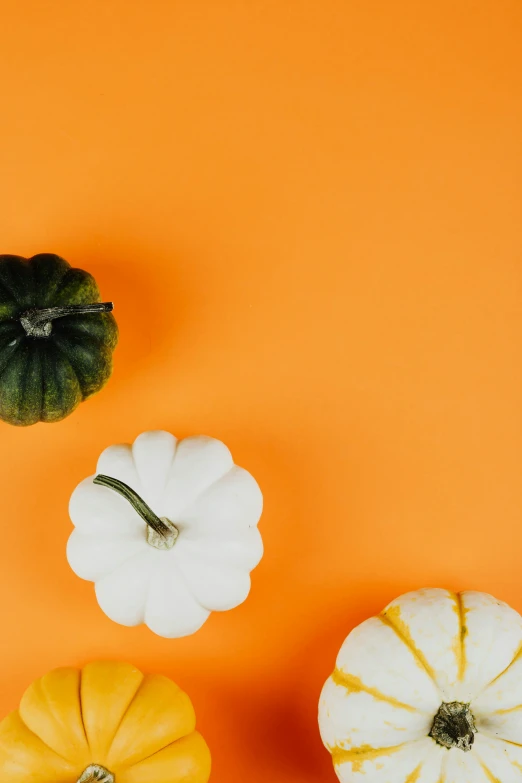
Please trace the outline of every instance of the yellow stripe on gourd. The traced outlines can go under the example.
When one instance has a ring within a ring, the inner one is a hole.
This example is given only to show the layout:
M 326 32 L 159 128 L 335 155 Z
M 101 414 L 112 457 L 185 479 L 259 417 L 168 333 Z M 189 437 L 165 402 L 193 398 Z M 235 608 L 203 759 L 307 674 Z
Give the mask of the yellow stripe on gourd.
M 344 749 L 337 746 L 331 749 L 332 758 L 335 766 L 346 763 L 352 763 L 352 772 L 359 772 L 366 761 L 370 761 L 394 754 L 404 747 L 404 744 L 393 746 L 386 748 L 374 748 L 369 745 L 364 745 L 350 749 Z
M 522 710 L 522 704 L 520 704 L 509 708 L 496 710 L 493 714 L 499 715 L 503 715 L 515 712 Z
M 481 763 L 481 766 L 487 777 L 490 782 L 491 783 L 503 783 L 498 778 L 493 775 L 493 774 L 485 764 Z
M 353 693 L 363 692 L 372 696 L 376 699 L 387 703 L 394 707 L 407 710 L 412 712 L 416 712 L 416 708 L 410 705 L 400 701 L 392 696 L 388 696 L 377 689 L 366 685 L 356 676 L 345 672 L 339 669 L 335 669 L 332 675 L 332 679 L 335 684 L 344 687 L 348 692 Z
M 409 648 L 420 667 L 422 667 L 435 682 L 436 676 L 435 672 L 428 662 L 421 650 L 418 649 L 411 635 L 410 629 L 401 617 L 401 610 L 399 606 L 392 606 L 379 615 L 380 620 L 386 625 L 391 628 L 402 642 Z
M 418 780 L 420 776 L 422 769 L 422 764 L 420 764 L 413 772 L 409 774 L 407 778 L 405 779 L 404 783 L 416 783 Z
M 522 659 L 522 642 L 518 648 L 513 658 L 506 668 L 489 683 L 486 687 L 489 687 L 499 680 L 521 657 Z
M 452 597 L 454 601 L 454 610 L 458 619 L 458 631 L 453 646 L 454 653 L 457 661 L 458 679 L 460 682 L 464 679 L 467 663 L 465 642 L 468 631 L 466 624 L 466 617 L 468 610 L 464 608 L 461 594 L 453 592 Z

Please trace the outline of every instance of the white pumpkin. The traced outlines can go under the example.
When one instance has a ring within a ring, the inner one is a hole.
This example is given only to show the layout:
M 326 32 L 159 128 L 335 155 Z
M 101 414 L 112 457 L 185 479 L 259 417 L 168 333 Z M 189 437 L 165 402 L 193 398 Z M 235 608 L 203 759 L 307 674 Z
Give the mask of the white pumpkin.
M 190 437 L 180 441 L 166 431 L 154 431 L 141 434 L 132 445 L 112 445 L 100 455 L 96 474 L 82 481 L 70 499 L 70 515 L 75 528 L 68 542 L 67 555 L 71 567 L 78 576 L 95 583 L 96 596 L 103 611 L 115 622 L 128 626 L 144 623 L 158 635 L 170 638 L 191 634 L 201 627 L 212 611 L 224 611 L 236 607 L 246 599 L 250 589 L 250 572 L 262 558 L 263 546 L 257 525 L 262 509 L 262 494 L 255 480 L 247 471 L 234 465 L 230 451 L 222 442 L 208 437 Z
M 484 593 L 470 591 L 457 594 L 441 589 L 426 589 L 406 594 L 392 602 L 380 615 L 365 621 L 350 633 L 339 652 L 335 670 L 324 686 L 319 704 L 319 720 L 322 739 L 332 755 L 337 774 L 342 783 L 522 783 L 522 617 L 506 604 Z

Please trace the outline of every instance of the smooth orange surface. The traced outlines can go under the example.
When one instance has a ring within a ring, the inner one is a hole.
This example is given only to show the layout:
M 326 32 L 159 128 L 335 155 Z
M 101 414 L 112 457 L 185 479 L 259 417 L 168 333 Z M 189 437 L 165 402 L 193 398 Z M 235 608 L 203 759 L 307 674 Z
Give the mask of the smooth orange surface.
M 522 608 L 522 6 L 518 0 L 436 1 L 319 0 L 91 0 L 87 2 L 3 2 L 2 11 L 0 162 L 1 253 L 56 252 L 96 275 L 104 297 L 114 299 L 121 335 L 111 384 L 63 423 L 22 429 L 0 425 L 2 500 L 0 714 L 15 707 L 25 686 L 48 669 L 104 657 L 129 659 L 142 669 L 168 674 L 190 694 L 214 759 L 213 783 L 315 783 L 335 780 L 329 757 L 320 744 L 316 724 L 317 697 L 347 631 L 403 591 L 424 586 L 482 589 Z M 92 472 L 101 449 L 151 428 L 218 436 L 259 480 L 267 500 L 261 527 L 267 549 L 246 604 L 231 613 L 213 616 L 197 635 L 177 642 L 159 639 L 143 628 L 120 628 L 101 614 L 91 584 L 79 580 L 67 566 L 68 499 L 77 482 Z

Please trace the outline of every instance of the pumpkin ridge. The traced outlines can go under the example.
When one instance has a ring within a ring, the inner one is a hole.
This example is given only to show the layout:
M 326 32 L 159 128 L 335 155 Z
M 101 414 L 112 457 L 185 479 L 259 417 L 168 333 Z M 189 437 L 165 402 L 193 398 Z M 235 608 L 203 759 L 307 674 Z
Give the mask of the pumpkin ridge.
M 207 617 L 204 622 L 206 621 L 211 613 L 211 611 L 201 604 L 197 597 L 195 596 L 178 564 L 173 560 L 170 566 L 170 570 L 176 572 L 186 589 L 188 594 L 203 611 L 207 613 Z M 146 595 L 144 615 L 143 621 L 149 628 L 147 618 L 150 599 L 150 595 L 152 588 L 153 580 L 158 576 L 158 572 L 154 572 L 148 583 Z M 164 570 L 167 566 L 163 566 Z M 199 628 L 203 623 L 197 627 Z
M 467 664 L 466 656 L 465 641 L 467 634 L 467 628 L 465 624 L 465 619 L 467 611 L 463 604 L 463 597 L 461 593 L 452 593 L 453 600 L 455 601 L 455 610 L 457 614 L 459 625 L 457 637 L 455 644 L 455 653 L 457 661 L 458 675 L 458 680 L 463 681 Z
M 232 464 L 222 475 L 217 478 L 213 479 L 211 483 L 201 491 L 199 495 L 196 499 L 197 500 L 202 497 L 220 481 L 225 478 L 236 469 L 245 470 L 244 468 L 239 468 L 239 466 Z
M 69 361 L 65 354 L 59 352 L 58 347 L 52 342 L 47 342 L 41 346 L 46 358 L 46 366 L 43 375 L 43 392 L 44 410 L 42 414 L 41 420 L 45 422 L 62 419 L 69 414 L 63 412 L 63 408 L 59 413 L 60 418 L 56 419 L 51 419 L 47 416 L 48 412 L 48 406 L 45 399 L 46 392 L 50 389 L 52 385 L 51 381 L 55 383 L 55 388 L 60 388 L 60 384 L 58 376 L 58 366 L 57 362 L 61 362 L 65 366 L 69 368 L 77 385 L 79 393 L 74 402 L 73 406 L 69 411 L 70 414 L 83 400 L 83 396 L 79 380 L 74 367 Z M 54 351 L 57 360 L 53 361 L 50 357 Z M 60 403 L 63 405 L 63 398 Z
M 109 742 L 107 748 L 107 756 L 109 756 L 112 745 L 117 734 L 130 707 L 134 702 L 138 695 L 147 676 L 143 675 L 137 689 L 126 707 L 117 725 L 112 737 Z M 83 722 L 83 706 L 80 698 L 80 709 L 82 716 L 82 724 Z M 93 760 L 93 763 L 100 763 L 95 760 Z M 82 671 L 82 677 L 83 675 L 83 669 Z M 87 742 L 89 743 L 87 738 Z M 81 684 L 81 677 L 80 682 Z M 84 728 L 85 730 L 85 723 Z M 89 748 L 90 751 L 90 745 Z
M 187 589 L 187 592 L 202 609 L 209 612 L 198 600 L 190 588 L 184 573 L 181 570 L 177 563 L 176 563 L 174 559 L 170 566 L 172 570 L 176 572 Z M 152 588 L 152 581 L 159 573 L 157 570 L 150 579 L 147 588 L 147 595 L 145 602 L 144 622 L 147 623 L 147 609 L 149 605 L 150 596 L 150 592 Z
M 55 323 L 53 327 L 53 331 L 63 337 L 70 340 L 75 338 L 82 342 L 88 339 L 95 343 L 99 347 L 115 347 L 111 341 L 107 341 L 106 337 L 102 335 L 95 335 L 88 331 L 76 335 L 70 325 L 71 321 L 71 318 L 89 318 L 91 314 L 84 315 L 80 314 L 76 314 L 64 319 L 58 320 Z M 102 317 L 105 313 L 96 314 Z
M 370 686 L 365 685 L 359 678 L 336 667 L 331 676 L 334 683 L 343 687 L 349 692 L 364 692 L 372 696 L 379 701 L 383 701 L 395 707 L 414 712 L 419 711 L 415 707 L 383 693 L 379 690 Z
M 490 769 L 481 761 L 480 763 L 483 770 L 486 775 L 491 783 L 503 783 L 498 778 L 494 776 Z
M 196 735 L 203 737 L 197 730 L 194 730 L 189 733 L 177 738 L 177 739 L 170 743 L 137 761 L 135 761 L 130 764 L 119 765 L 118 772 L 121 772 L 134 766 L 137 766 L 153 758 L 167 749 L 172 747 L 183 741 Z M 117 783 L 116 779 L 115 783 Z
M 519 704 L 515 706 L 510 708 L 505 709 L 501 709 L 494 711 L 493 715 L 503 715 L 508 714 L 522 710 L 522 704 Z
M 2 321 L 0 318 L 0 355 L 4 365 L 10 361 L 10 355 L 6 359 L 4 354 L 8 353 L 8 349 L 19 346 L 23 343 L 24 337 L 23 330 L 20 329 L 20 325 L 15 320 L 6 320 Z
M 5 359 L 4 364 L 0 364 L 0 381 L 2 376 L 15 356 L 20 350 L 25 343 L 21 339 L 16 346 L 14 352 Z
M 0 271 L 0 284 L 7 293 L 10 299 L 16 303 L 22 309 L 25 305 L 25 301 L 21 298 L 17 283 L 18 281 L 11 279 L 6 280 Z M 23 257 L 14 255 L 2 255 L 0 257 L 1 261 L 11 261 L 20 268 L 24 268 L 28 270 L 30 274 L 32 284 L 31 299 L 33 298 L 34 292 L 34 278 L 32 272 L 32 268 L 27 259 Z M 4 266 L 0 262 L 0 269 Z
M 10 290 L 4 280 L 0 278 L 0 293 L 5 295 L 3 298 L 10 300 L 14 303 L 19 306 L 20 304 L 14 295 L 14 292 Z
M 39 684 L 39 690 L 42 695 L 49 713 L 53 718 L 54 721 L 61 727 L 61 722 L 56 718 L 56 713 L 50 703 L 47 691 L 43 686 L 43 678 L 41 678 Z M 81 708 L 81 702 L 79 698 L 79 709 L 84 737 L 87 748 L 90 750 L 83 720 L 83 716 Z M 68 763 L 74 766 L 76 762 L 75 759 L 69 759 L 60 754 L 44 742 L 45 745 Z M 81 670 L 78 682 L 80 686 L 81 680 Z M 39 737 L 43 741 L 43 738 Z M 79 697 L 79 690 L 78 695 Z
M 78 267 L 74 267 L 70 266 L 70 268 L 66 270 L 60 281 L 60 284 L 55 289 L 53 293 L 53 298 L 51 301 L 59 297 L 64 288 L 67 283 L 67 278 L 78 274 L 79 272 L 83 274 L 83 278 L 82 282 L 88 282 L 92 284 L 96 290 L 96 297 L 95 301 L 100 301 L 100 293 L 98 285 L 92 274 Z
M 189 593 L 196 603 L 205 611 L 210 613 L 214 611 L 218 611 L 220 610 L 212 609 L 206 604 L 210 603 L 207 599 L 204 604 L 195 594 L 188 583 L 185 571 L 186 565 L 182 562 L 173 562 L 173 568 L 175 567 L 177 572 L 181 578 Z M 231 566 L 229 565 L 226 569 L 230 575 L 234 574 L 236 578 L 248 576 L 249 582 L 249 593 L 251 589 L 251 573 L 247 571 L 245 576 L 245 569 L 244 569 L 235 565 Z M 223 566 L 219 567 L 217 565 L 211 564 L 210 568 L 215 568 L 217 571 L 222 570 Z M 198 560 L 197 555 L 191 555 L 194 559 Z M 229 609 L 238 607 L 230 607 Z
M 19 321 L 13 316 L 8 316 L 4 317 L 0 316 L 0 336 L 5 340 L 7 340 L 23 336 L 23 331 L 20 327 Z M 0 302 L 0 308 L 3 306 Z
M 3 381 L 3 377 L 6 373 L 10 366 L 11 362 L 15 359 L 21 361 L 21 357 L 19 355 L 25 347 L 25 342 L 20 342 L 15 348 L 15 349 L 5 362 L 3 366 L 0 367 L 0 402 L 2 398 L 2 390 L 1 385 Z M 6 418 L 1 412 L 1 403 L 0 406 L 0 419 L 5 420 L 10 417 Z
M 46 376 L 49 371 L 49 364 L 47 361 L 47 357 L 44 357 L 43 362 L 42 360 L 42 365 L 46 365 L 46 372 L 42 371 L 42 409 L 40 415 L 40 422 L 43 418 L 44 410 L 46 393 L 48 389 L 50 384 L 46 380 Z M 43 347 L 45 354 L 47 346 L 45 344 Z
M 36 407 L 38 407 L 37 418 L 29 423 L 33 424 L 41 420 L 42 407 L 43 403 L 43 383 L 42 362 L 41 355 L 38 349 L 28 345 L 26 341 L 20 344 L 21 351 L 15 350 L 6 364 L 2 369 L 0 376 L 0 384 L 6 373 L 11 367 L 13 360 L 19 361 L 19 368 L 20 378 L 14 408 L 10 408 L 16 412 L 15 421 L 20 425 L 26 425 L 27 411 L 21 410 L 27 403 L 27 393 L 32 391 L 29 387 L 30 382 L 35 386 L 35 380 L 29 377 L 31 368 L 36 370 L 36 366 L 32 368 L 32 365 L 37 359 L 40 379 L 39 386 L 39 394 L 40 398 Z M 7 417 L 1 416 L 4 420 L 11 421 L 13 417 L 12 414 Z M 36 389 L 36 393 L 33 397 L 33 401 L 37 399 L 38 389 Z
M 4 294 L 2 298 L 3 298 L 7 304 L 10 300 L 17 308 L 23 307 L 15 296 L 13 291 L 10 290 L 4 281 L 0 278 L 0 295 Z
M 138 560 L 143 558 L 144 554 L 143 550 L 137 551 L 130 555 L 100 578 L 96 580 L 88 580 L 93 582 L 96 596 L 98 597 L 98 592 L 99 585 L 103 585 L 105 580 L 117 573 L 122 567 L 134 559 Z M 145 595 L 143 617 L 136 625 L 139 625 L 145 623 L 145 618 L 147 603 L 149 598 L 152 581 L 158 571 L 156 569 L 149 577 L 147 589 Z
M 125 565 L 132 558 L 141 556 L 144 553 L 138 550 L 130 554 L 126 557 L 115 567 L 114 567 L 102 576 L 97 579 L 95 583 L 96 584 L 104 579 L 111 574 L 121 566 Z M 75 526 L 75 531 L 79 536 L 91 539 L 98 539 L 98 534 L 89 534 L 79 530 Z M 124 540 L 117 537 L 109 540 Z
M 479 732 L 490 740 L 497 742 L 500 742 L 517 747 L 522 747 L 522 743 L 518 743 L 501 737 L 495 734 L 492 734 L 480 727 Z
M 94 389 L 86 391 L 84 387 L 89 385 L 89 381 L 80 377 L 78 370 L 74 363 L 71 359 L 68 350 L 70 345 L 73 349 L 76 342 L 66 335 L 54 335 L 53 344 L 62 357 L 66 358 L 73 370 L 77 379 L 82 395 L 82 401 L 84 401 L 89 397 L 101 390 L 109 379 L 112 372 L 112 351 L 105 345 L 98 345 L 94 340 L 89 337 L 82 340 L 78 340 L 76 344 L 89 351 L 89 349 L 86 343 L 91 342 L 91 346 L 97 354 L 105 359 L 105 365 L 103 374 L 98 370 L 98 382 Z
M 362 764 L 367 760 L 372 760 L 384 756 L 391 755 L 406 747 L 408 743 L 402 743 L 398 745 L 381 748 L 374 748 L 369 745 L 363 745 L 355 748 L 347 749 L 336 746 L 330 749 L 334 765 L 346 763 L 352 763 L 352 772 L 360 771 Z
M 37 734 L 31 729 L 23 719 L 19 709 L 14 711 L 11 715 L 16 715 L 20 721 L 31 734 L 39 740 L 46 749 L 67 764 L 71 766 L 71 761 L 63 756 L 52 748 Z M 74 765 L 74 761 L 72 764 Z
M 54 256 L 54 254 L 39 253 L 29 258 L 28 262 L 32 269 L 34 269 L 33 264 L 34 264 L 43 257 L 51 258 L 55 267 L 54 271 L 57 271 L 56 258 L 57 258 L 66 265 L 65 267 L 61 266 L 59 270 L 59 277 L 55 278 L 55 282 L 52 288 L 49 280 L 47 278 L 45 282 L 46 289 L 46 298 L 48 302 L 52 300 L 62 283 L 62 281 L 71 268 L 71 265 L 65 259 L 60 256 Z M 40 307 L 45 307 L 49 305 L 45 304 Z M 35 295 L 35 305 L 37 298 Z
M 475 699 L 480 695 L 492 685 L 506 673 L 511 667 L 515 663 L 522 657 L 522 642 L 521 642 L 513 658 L 503 671 L 501 672 L 482 689 Z
M 40 379 L 40 400 L 38 417 L 38 421 L 41 421 L 43 413 L 44 403 L 44 383 L 43 358 L 40 344 L 35 347 L 35 354 L 38 358 L 39 371 Z
M 421 763 L 411 772 L 405 780 L 404 783 L 416 783 L 418 780 L 420 776 L 422 769 L 422 763 Z
M 171 567 L 176 570 L 190 595 L 199 606 L 206 611 L 211 611 L 204 607 L 201 603 L 197 597 L 196 597 L 191 589 L 186 577 L 179 565 L 174 560 Z M 149 588 L 150 591 L 150 585 Z
M 446 769 L 449 757 L 449 754 L 444 753 L 441 758 L 441 763 L 440 776 L 437 783 L 446 783 Z
M 192 499 L 188 505 L 184 507 L 180 513 L 184 513 L 190 510 L 190 508 L 202 498 L 212 487 L 231 473 L 234 469 L 240 467 L 233 463 L 223 474 L 215 478 Z M 171 471 L 175 466 L 175 462 L 178 451 L 177 446 L 176 448 L 171 467 Z M 165 493 L 174 477 L 172 474 L 165 485 Z M 239 469 L 243 470 L 245 469 L 241 468 Z M 170 520 L 174 523 L 174 520 Z
M 429 664 L 424 655 L 416 646 L 406 625 L 400 617 L 400 607 L 392 607 L 383 612 L 378 616 L 382 623 L 391 628 L 402 642 L 411 652 L 419 664 L 426 672 L 435 684 L 440 694 L 440 690 L 436 678 L 435 672 Z M 390 618 L 390 612 L 393 612 L 392 616 Z
M 86 728 L 84 717 L 82 694 L 83 668 L 79 669 L 78 688 L 78 694 L 79 710 L 81 723 L 89 753 L 89 756 L 91 753 L 91 748 Z
M 165 482 L 161 490 L 164 494 L 172 478 L 172 474 L 173 468 L 178 450 L 179 445 L 181 441 L 175 437 L 174 449 L 170 463 L 165 475 Z M 131 458 L 138 478 L 143 486 L 143 480 L 138 468 L 134 455 L 134 446 L 137 439 L 130 445 Z

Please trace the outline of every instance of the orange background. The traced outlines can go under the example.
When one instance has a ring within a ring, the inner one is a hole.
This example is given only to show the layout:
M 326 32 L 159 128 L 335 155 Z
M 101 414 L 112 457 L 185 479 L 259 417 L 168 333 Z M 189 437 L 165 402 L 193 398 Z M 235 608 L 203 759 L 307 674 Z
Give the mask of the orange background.
M 0 424 L 2 540 L 0 550 L 2 605 L 0 714 L 14 708 L 24 687 L 49 668 L 102 657 L 131 659 L 137 666 L 170 674 L 190 693 L 214 757 L 213 783 L 312 783 L 335 780 L 316 728 L 316 701 L 340 643 L 352 626 L 405 590 L 425 586 L 483 589 L 522 609 L 522 6 L 518 0 L 395 0 L 130 0 L 2 2 L 0 165 L 1 253 L 57 252 L 97 276 L 104 298 L 114 299 L 121 337 L 109 386 L 62 423 L 19 429 Z M 259 480 L 267 500 L 261 528 L 267 549 L 246 604 L 231 613 L 213 616 L 197 635 L 177 642 L 160 639 L 144 628 L 126 629 L 110 622 L 96 605 L 92 584 L 76 579 L 65 560 L 69 495 L 80 480 L 93 472 L 101 449 L 151 428 L 218 436 Z

